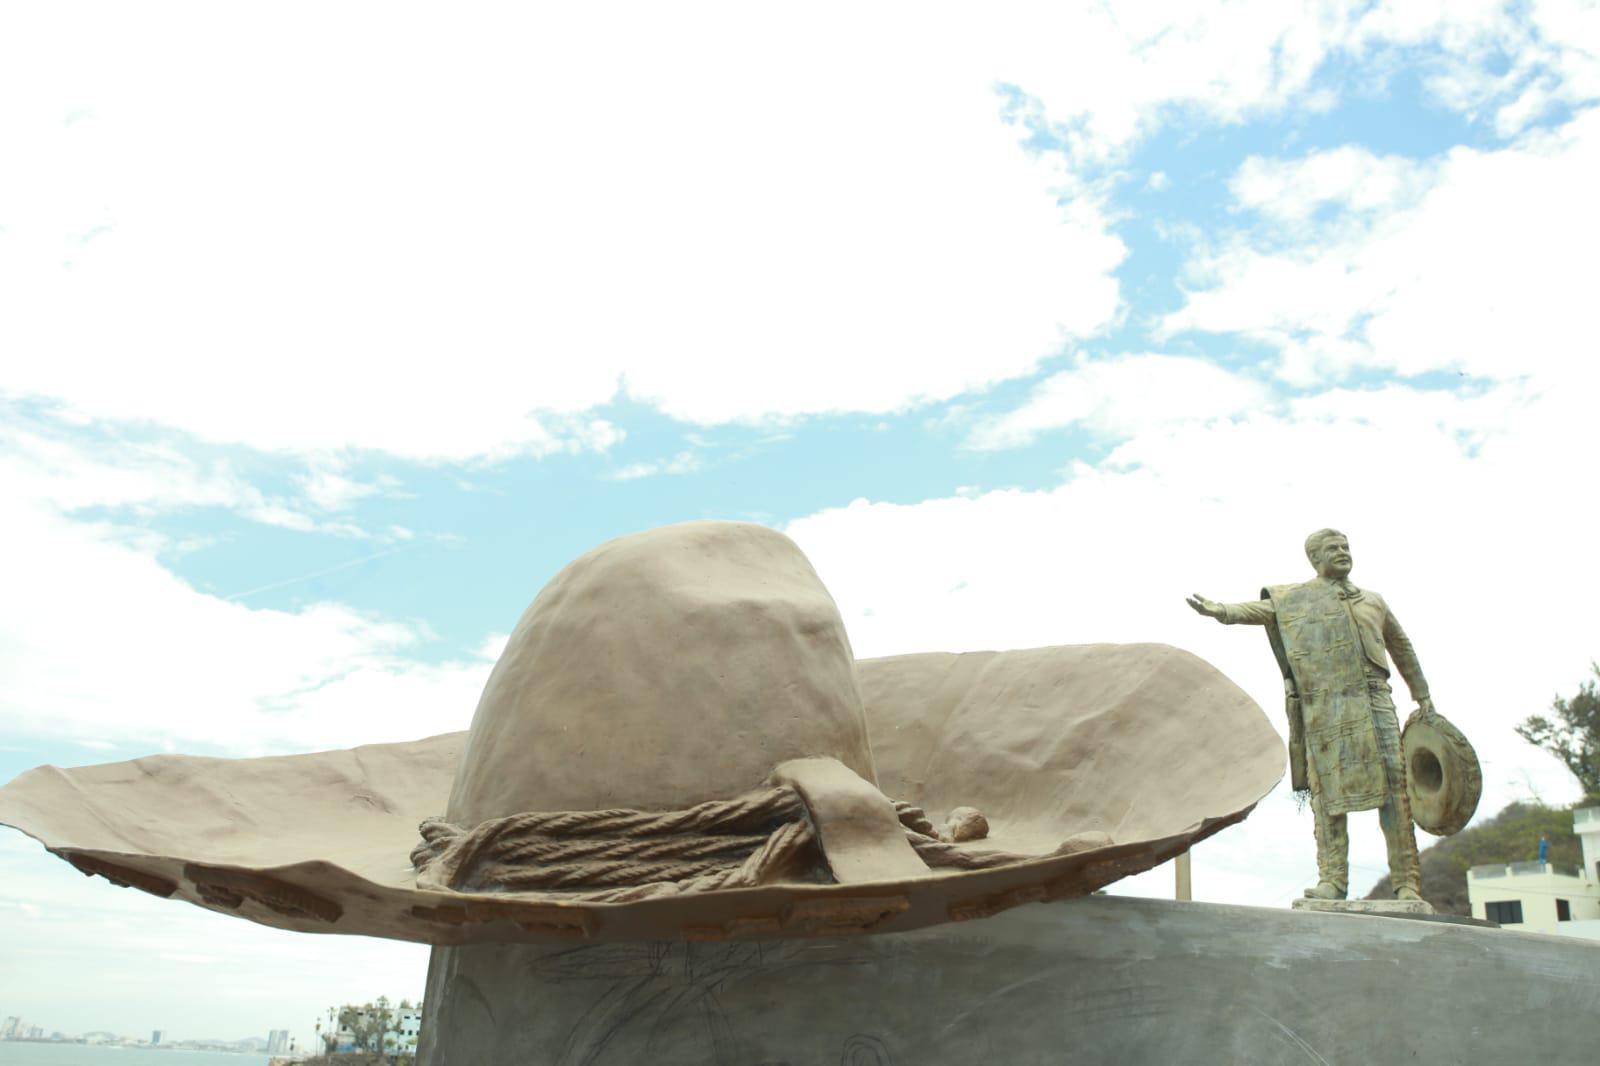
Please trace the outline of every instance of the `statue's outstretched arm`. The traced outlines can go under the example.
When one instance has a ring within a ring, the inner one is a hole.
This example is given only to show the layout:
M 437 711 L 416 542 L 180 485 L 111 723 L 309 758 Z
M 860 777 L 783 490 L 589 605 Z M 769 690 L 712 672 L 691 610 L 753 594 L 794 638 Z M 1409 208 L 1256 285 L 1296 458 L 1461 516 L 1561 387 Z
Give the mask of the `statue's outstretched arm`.
M 1216 619 L 1224 624 L 1241 624 L 1264 625 L 1272 621 L 1275 615 L 1271 600 L 1262 600 L 1225 604 L 1210 600 L 1197 593 L 1185 598 L 1190 607 L 1199 613 Z

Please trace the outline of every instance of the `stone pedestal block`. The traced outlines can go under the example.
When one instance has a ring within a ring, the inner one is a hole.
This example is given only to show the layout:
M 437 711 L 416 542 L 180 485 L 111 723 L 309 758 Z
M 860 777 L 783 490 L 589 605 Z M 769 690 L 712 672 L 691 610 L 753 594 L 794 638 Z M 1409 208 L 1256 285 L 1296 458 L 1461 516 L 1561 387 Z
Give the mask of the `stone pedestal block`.
M 836 1066 L 918 1066 L 1051 1063 L 1190 1064 L 1591 1061 L 1600 1017 L 1600 944 L 1435 922 L 1108 897 L 1016 908 L 991 918 L 881 936 L 751 943 L 643 943 L 583 946 L 481 945 L 434 949 L 420 1061 L 424 1066 Z
M 1434 914 L 1434 908 L 1424 900 L 1328 900 L 1301 898 L 1293 901 L 1291 907 L 1295 910 L 1323 911 L 1331 913 L 1372 914 L 1394 916 L 1421 916 Z

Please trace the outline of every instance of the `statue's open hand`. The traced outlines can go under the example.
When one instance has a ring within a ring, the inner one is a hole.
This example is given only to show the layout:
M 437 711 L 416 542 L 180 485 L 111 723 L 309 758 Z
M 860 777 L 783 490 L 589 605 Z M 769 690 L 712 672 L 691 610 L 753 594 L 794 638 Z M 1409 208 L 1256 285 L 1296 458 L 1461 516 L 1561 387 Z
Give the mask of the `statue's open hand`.
M 1422 697 L 1417 702 L 1417 712 L 1420 714 L 1433 714 L 1437 713 L 1430 697 Z
M 1186 597 L 1187 604 L 1198 613 L 1214 618 L 1221 618 L 1226 610 L 1222 604 L 1210 600 L 1197 593 Z

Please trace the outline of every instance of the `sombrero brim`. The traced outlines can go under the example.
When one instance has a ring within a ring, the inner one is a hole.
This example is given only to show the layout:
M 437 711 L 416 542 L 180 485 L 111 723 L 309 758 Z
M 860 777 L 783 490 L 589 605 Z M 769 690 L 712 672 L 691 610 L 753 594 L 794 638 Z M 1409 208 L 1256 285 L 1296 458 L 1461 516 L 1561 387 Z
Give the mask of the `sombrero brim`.
M 764 938 L 895 931 L 988 915 L 1023 902 L 1079 896 L 1168 860 L 1219 829 L 1242 820 L 1283 775 L 1283 743 L 1256 703 L 1207 662 L 1173 647 L 1146 644 L 1068 646 L 1005 652 L 911 655 L 857 662 L 880 790 L 939 816 L 957 806 L 978 807 L 993 827 L 985 845 L 1039 857 L 993 869 L 945 872 L 893 882 L 770 885 L 606 904 L 419 890 L 409 858 L 421 820 L 444 812 L 466 733 L 303 755 L 236 760 L 167 755 L 67 770 L 47 766 L 28 771 L 0 790 L 0 818 L 80 869 L 146 891 L 296 931 L 357 934 L 437 944 L 516 941 Z M 1065 839 L 1088 830 L 1107 833 L 1112 844 L 1070 854 L 1055 853 Z

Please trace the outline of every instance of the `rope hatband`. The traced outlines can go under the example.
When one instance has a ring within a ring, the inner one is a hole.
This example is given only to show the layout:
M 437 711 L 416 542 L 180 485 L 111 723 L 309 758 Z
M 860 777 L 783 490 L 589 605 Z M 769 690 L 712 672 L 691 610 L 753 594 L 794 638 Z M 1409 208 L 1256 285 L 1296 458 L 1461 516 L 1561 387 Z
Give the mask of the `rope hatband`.
M 488 820 L 468 830 L 433 817 L 420 825 L 422 840 L 410 854 L 419 887 L 441 891 L 539 893 L 570 901 L 617 903 L 685 893 L 760 885 L 786 879 L 831 879 L 805 804 L 795 789 L 780 785 L 726 800 L 706 802 L 681 811 L 649 812 L 622 809 L 585 812 L 529 812 Z M 927 867 L 973 870 L 1021 862 L 1038 856 L 971 848 L 939 837 L 921 809 L 904 803 L 894 805 L 908 842 Z

